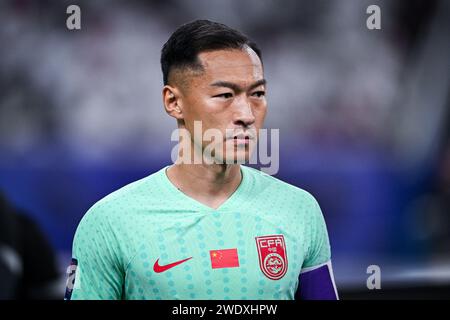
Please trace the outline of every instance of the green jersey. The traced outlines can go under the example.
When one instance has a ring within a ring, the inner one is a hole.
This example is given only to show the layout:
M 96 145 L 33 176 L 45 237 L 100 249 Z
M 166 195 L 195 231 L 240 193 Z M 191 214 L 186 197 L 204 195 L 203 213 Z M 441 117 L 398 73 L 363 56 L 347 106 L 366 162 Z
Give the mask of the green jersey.
M 149 176 L 128 185 L 112 193 L 95 204 L 85 215 L 78 226 L 73 243 L 73 288 L 68 289 L 68 298 L 77 299 L 294 299 L 299 283 L 299 276 L 302 271 L 326 264 L 330 259 L 330 247 L 325 223 L 317 201 L 305 191 L 252 168 L 241 166 L 242 180 L 236 191 L 218 209 L 212 209 L 189 197 L 174 186 L 165 174 L 168 166 Z

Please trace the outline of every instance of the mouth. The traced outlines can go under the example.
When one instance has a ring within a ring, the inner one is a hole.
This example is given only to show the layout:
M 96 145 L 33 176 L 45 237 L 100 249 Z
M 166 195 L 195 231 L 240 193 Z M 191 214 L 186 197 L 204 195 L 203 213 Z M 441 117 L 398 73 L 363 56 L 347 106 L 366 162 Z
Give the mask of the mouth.
M 242 145 L 248 145 L 250 142 L 250 140 L 253 140 L 253 137 L 247 134 L 240 134 L 233 136 L 232 139 L 233 140 L 235 144 Z

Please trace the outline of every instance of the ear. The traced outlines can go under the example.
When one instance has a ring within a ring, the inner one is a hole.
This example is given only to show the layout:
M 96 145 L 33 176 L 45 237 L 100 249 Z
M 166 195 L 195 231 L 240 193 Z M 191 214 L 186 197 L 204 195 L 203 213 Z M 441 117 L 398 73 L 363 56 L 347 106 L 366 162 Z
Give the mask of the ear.
M 167 113 L 168 114 L 178 120 L 182 120 L 184 118 L 183 115 L 183 111 L 180 101 L 181 103 L 180 98 L 181 94 L 179 90 L 177 88 L 167 85 L 165 87 L 164 85 L 162 92 L 164 107 Z

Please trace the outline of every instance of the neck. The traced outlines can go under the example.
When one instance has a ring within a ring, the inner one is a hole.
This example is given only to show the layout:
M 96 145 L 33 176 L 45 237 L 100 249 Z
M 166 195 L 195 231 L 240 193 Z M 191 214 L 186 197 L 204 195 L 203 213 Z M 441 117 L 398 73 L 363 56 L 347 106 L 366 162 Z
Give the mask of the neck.
M 206 205 L 213 208 L 217 208 L 230 197 L 233 192 L 237 189 L 241 181 L 240 164 L 214 164 L 210 165 L 204 164 L 176 164 L 167 169 L 167 176 L 172 183 L 185 194 Z

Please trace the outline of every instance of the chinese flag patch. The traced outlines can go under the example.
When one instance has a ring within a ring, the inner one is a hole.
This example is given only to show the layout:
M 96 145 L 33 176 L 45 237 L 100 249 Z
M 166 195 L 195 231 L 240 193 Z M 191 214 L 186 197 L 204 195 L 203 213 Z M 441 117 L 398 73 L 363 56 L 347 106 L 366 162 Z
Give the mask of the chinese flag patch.
M 213 269 L 222 268 L 228 268 L 239 267 L 239 261 L 238 257 L 237 248 L 232 248 L 234 249 L 212 250 L 210 252 L 211 264 Z

